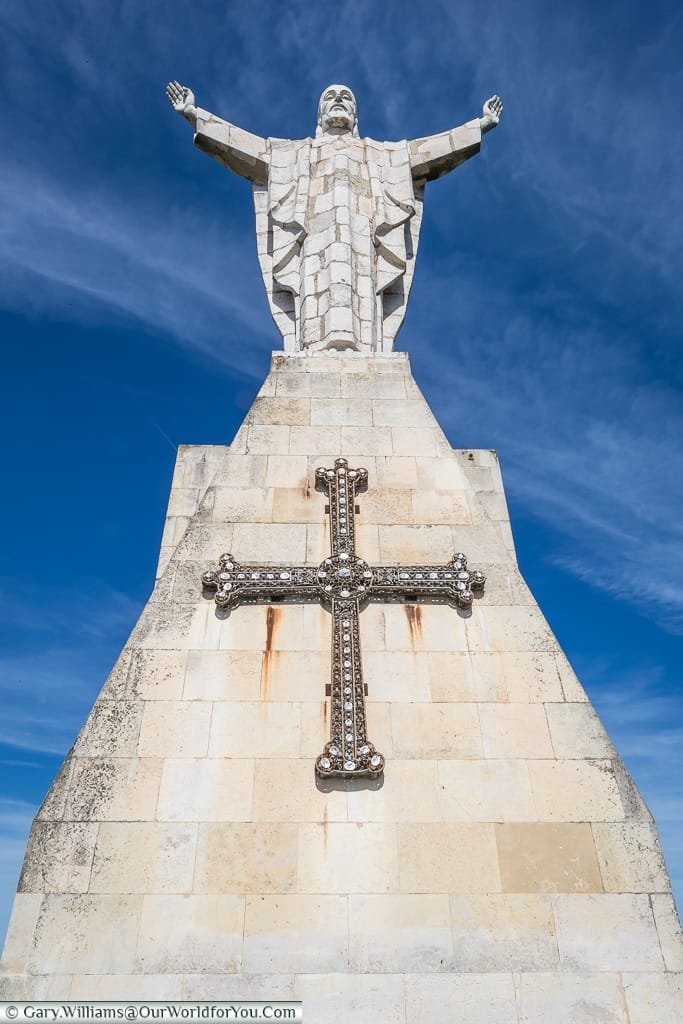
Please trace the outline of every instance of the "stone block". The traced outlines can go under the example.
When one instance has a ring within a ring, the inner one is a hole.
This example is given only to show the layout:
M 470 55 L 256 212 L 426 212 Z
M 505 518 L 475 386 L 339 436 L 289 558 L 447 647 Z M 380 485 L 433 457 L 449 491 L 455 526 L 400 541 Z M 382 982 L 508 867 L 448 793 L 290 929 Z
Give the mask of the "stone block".
M 407 603 L 384 605 L 386 649 L 392 650 L 416 652 L 424 658 L 424 651 L 465 651 L 467 644 L 464 618 L 457 610 L 445 605 L 426 605 Z
M 137 821 L 154 820 L 158 797 L 162 766 L 161 760 L 152 758 L 79 758 L 74 761 L 73 776 L 66 803 L 65 818 L 77 821 L 116 821 L 120 820 Z
M 75 751 L 77 756 L 127 757 L 135 756 L 143 711 L 143 702 L 119 700 L 117 701 L 98 701 L 94 706 L 76 742 Z
M 354 426 L 345 425 L 341 426 L 341 449 L 351 466 L 359 465 L 369 469 L 369 491 L 360 497 L 366 496 L 377 483 L 376 479 L 370 475 L 370 468 L 367 463 L 369 457 L 391 455 L 393 450 L 391 430 L 387 427 Z
M 377 823 L 332 822 L 319 824 L 299 824 L 298 891 L 304 893 L 385 893 L 398 891 L 398 864 L 396 846 L 396 831 L 394 825 Z
M 253 816 L 255 821 L 268 822 L 310 822 L 345 821 L 347 817 L 347 792 L 328 788 L 316 778 L 313 760 L 271 758 L 256 761 L 254 779 Z M 321 736 L 319 745 L 322 751 L 323 740 Z
M 406 426 L 391 426 L 392 438 L 392 454 L 399 456 L 410 456 L 427 457 L 439 455 L 439 432 L 436 428 L 421 426 L 414 427 Z
M 265 481 L 267 487 L 303 488 L 309 481 L 308 460 L 305 455 L 278 455 L 268 457 Z
M 424 525 L 420 526 L 406 525 L 382 525 L 379 531 L 381 559 L 383 564 L 411 564 L 444 565 L 453 554 L 452 534 L 450 528 L 444 525 Z
M 404 398 L 400 400 L 383 399 L 375 397 L 372 403 L 372 415 L 374 425 L 401 428 L 408 424 L 429 429 L 436 428 L 435 420 L 424 400 Z
M 261 673 L 261 699 L 276 701 L 314 700 L 323 696 L 330 677 L 330 651 L 309 651 L 304 659 L 300 652 L 273 650 L 263 654 Z
M 182 976 L 182 999 L 195 1001 L 218 1000 L 231 1002 L 239 1000 L 249 1001 L 256 1000 L 270 1001 L 275 1000 L 287 1000 L 295 998 L 294 991 L 294 974 L 223 974 L 213 975 L 204 973 L 195 975 L 191 974 Z
M 643 973 L 625 974 L 623 980 L 628 1013 L 629 1024 L 679 1024 L 683 1018 L 683 974 L 656 975 Z
M 395 523 L 410 523 L 413 518 L 409 493 L 403 489 L 385 490 L 373 488 L 366 493 L 359 495 L 358 500 L 360 509 L 359 518 L 361 522 L 382 524 Z
M 270 397 L 257 398 L 250 409 L 249 416 L 250 423 L 276 426 L 289 425 L 305 426 L 310 424 L 310 400 L 306 397 L 286 397 L 281 395 L 277 397 Z
M 297 857 L 297 825 L 292 823 L 221 822 L 200 825 L 196 859 L 194 891 L 201 893 L 285 893 L 294 891 L 296 887 Z
M 0 978 L 0 999 L 14 1002 L 18 1001 L 49 1000 L 68 1000 L 72 986 L 72 975 L 51 976 L 34 974 L 30 976 L 24 975 L 2 974 Z
M 435 972 L 453 970 L 453 945 L 449 916 L 448 897 L 442 894 L 405 894 L 349 896 L 350 969 L 362 973 Z
M 590 825 L 586 823 L 500 823 L 495 826 L 502 890 L 509 893 L 601 892 L 603 887 Z
M 71 983 L 70 998 L 82 1000 L 99 1000 L 114 1001 L 119 1000 L 124 992 L 127 1000 L 155 1001 L 160 1000 L 179 1000 L 182 996 L 182 978 L 171 974 L 141 975 L 137 974 L 107 975 L 81 975 L 73 975 Z
M 243 952 L 244 971 L 258 973 L 304 973 L 345 972 L 348 967 L 348 927 L 347 898 L 333 895 L 279 895 L 247 897 Z
M 571 702 L 586 702 L 588 698 L 585 691 L 566 657 L 561 650 L 556 653 L 556 662 L 564 696 L 564 700 Z
M 156 818 L 161 821 L 245 821 L 251 819 L 252 807 L 254 764 L 252 760 L 211 758 L 207 759 L 176 758 L 164 761 Z
M 470 491 L 470 484 L 458 461 L 451 455 L 444 457 L 436 456 L 426 457 L 418 455 L 416 463 L 418 478 L 418 488 L 445 490 Z
M 548 1024 L 551 1020 L 563 1024 L 628 1024 L 650 1024 L 647 1017 L 627 1018 L 623 991 L 620 975 L 612 973 L 522 973 L 516 988 L 519 1013 L 519 1024 Z M 656 1024 L 657 1018 L 653 1018 L 651 1024 Z
M 309 974 L 296 976 L 295 998 L 302 1001 L 311 1020 L 326 1024 L 348 1024 L 349 1019 L 363 1021 L 376 1020 L 386 1024 L 406 1024 L 402 978 L 398 975 L 358 974 Z
M 223 523 L 270 523 L 273 519 L 274 496 L 272 487 L 233 487 L 214 487 L 214 503 L 211 517 L 214 522 Z
M 195 823 L 171 824 L 151 822 L 104 822 L 100 825 L 94 855 L 90 886 L 90 894 L 159 893 L 179 893 L 191 891 L 192 887 L 197 831 Z
M 563 693 L 554 653 L 537 652 L 504 652 L 500 654 L 502 672 L 508 699 L 512 702 L 542 703 L 548 701 L 563 701 Z
M 45 897 L 36 928 L 34 943 L 28 963 L 28 973 L 63 974 L 130 974 L 134 971 L 135 952 L 142 897 L 134 895 L 52 895 Z
M 265 454 L 241 453 L 228 454 L 219 462 L 211 483 L 215 486 L 246 487 L 261 487 L 266 486 L 266 474 L 269 455 Z
M 451 893 L 472 892 L 499 892 L 501 888 L 493 824 L 480 823 L 438 823 L 398 824 L 400 888 L 403 892 Z
M 97 830 L 97 824 L 78 822 L 43 822 L 37 821 L 32 828 L 23 869 L 19 884 L 19 892 L 53 893 L 82 893 L 88 890 Z
M 466 652 L 438 651 L 427 653 L 431 697 L 434 702 L 472 702 L 505 701 L 507 697 L 507 691 L 505 687 L 500 656 L 492 653 L 472 655 Z M 423 664 L 423 655 L 417 658 L 419 664 Z
M 287 702 L 243 702 L 228 704 L 217 704 L 214 709 L 209 750 L 209 757 L 251 758 L 256 757 L 295 757 L 299 755 L 301 730 L 301 711 L 299 703 Z
M 205 756 L 208 748 L 212 708 L 212 703 L 204 701 L 157 701 L 145 703 L 138 745 L 138 752 L 141 757 L 172 757 L 176 756 L 195 757 Z
M 484 752 L 488 758 L 548 758 L 554 755 L 543 705 L 488 703 L 483 703 L 478 706 Z
M 436 761 L 403 761 L 393 759 L 386 769 L 381 787 L 350 789 L 347 794 L 349 820 L 360 822 L 433 822 L 441 820 L 440 795 Z
M 664 971 L 664 966 L 651 907 L 647 896 L 628 894 L 574 894 L 552 896 L 561 964 L 563 972 L 580 971 Z
M 150 602 L 146 607 L 135 628 L 131 639 L 139 647 L 145 649 L 168 649 L 185 650 L 202 646 L 207 626 L 207 606 L 198 604 L 186 605 Z
M 376 457 L 375 463 L 376 469 L 375 483 L 379 488 L 395 488 L 418 489 L 418 482 L 417 463 L 415 457 L 409 456 L 397 456 L 386 455 Z
M 215 563 L 218 554 L 231 549 L 233 532 L 232 524 L 207 523 L 194 521 L 188 528 L 178 546 L 176 554 L 178 559 L 188 561 L 200 561 L 207 566 Z M 172 648 L 177 646 L 169 642 L 168 648 Z
M 683 934 L 674 901 L 672 896 L 667 894 L 653 894 L 650 898 L 661 948 L 666 970 L 673 972 L 683 972 Z
M 404 977 L 406 1016 L 407 1024 L 430 1024 L 443 1019 L 445 1007 L 449 1020 L 461 1024 L 518 1024 L 513 977 L 511 973 L 497 973 L 435 974 L 411 974 Z
M 43 893 L 18 892 L 15 897 L 9 922 L 0 966 L 3 974 L 23 973 L 26 969 L 28 959 L 31 952 L 35 930 L 41 908 L 43 897 Z
M 297 374 L 280 375 L 276 382 L 276 396 L 291 396 L 321 398 L 338 398 L 342 396 L 340 375 L 325 373 L 303 373 Z
M 532 894 L 498 895 L 488 893 L 472 895 L 455 895 L 451 897 L 451 910 L 454 940 L 455 968 L 461 971 L 536 971 L 558 969 L 559 963 L 552 907 L 547 897 Z
M 213 894 L 209 895 L 162 895 L 144 896 L 137 947 L 137 969 L 146 974 L 183 974 L 200 972 L 215 973 L 232 973 L 240 969 L 245 908 L 243 896 Z
M 325 503 L 324 496 L 312 489 L 307 480 L 302 488 L 284 487 L 275 489 L 272 516 L 273 522 L 286 523 L 320 523 L 323 527 L 327 527 L 327 517 L 325 513 Z
M 174 487 L 171 492 L 167 513 L 169 517 L 181 516 L 186 517 L 191 517 L 195 514 L 200 498 L 200 492 L 198 488 L 194 487 Z
M 467 761 L 445 760 L 438 763 L 438 772 L 441 789 L 441 812 L 444 821 L 479 822 L 533 821 L 537 816 L 527 767 L 524 762 L 475 760 Z
M 264 524 L 241 522 L 233 525 L 232 548 L 215 548 L 214 560 L 224 550 L 231 550 L 238 561 L 242 563 L 274 564 L 278 565 L 295 564 L 304 564 L 306 555 L 306 525 L 280 524 Z
M 248 425 L 246 438 L 247 452 L 251 454 L 262 454 L 268 456 L 283 454 L 288 454 L 290 450 L 290 427 L 286 425 Z
M 134 652 L 127 684 L 127 695 L 133 700 L 179 700 L 182 695 L 187 655 L 185 651 L 158 649 L 160 650 L 139 650 Z
M 465 622 L 469 648 L 471 652 L 490 651 L 505 653 L 519 651 L 555 651 L 557 643 L 540 611 L 536 608 L 513 606 L 494 606 L 477 608 L 475 602 L 471 617 Z
M 563 760 L 549 761 L 540 760 L 527 762 L 539 818 L 546 821 L 614 821 L 623 820 L 624 812 L 615 778 L 610 762 L 601 760 L 593 761 Z
M 472 520 L 466 493 L 453 490 L 425 490 L 421 489 L 412 492 L 412 522 L 416 524 L 447 524 L 451 525 L 470 524 Z
M 310 421 L 311 426 L 372 426 L 372 404 L 367 399 L 353 398 L 345 398 L 324 400 L 311 398 Z
M 412 706 L 397 704 L 391 707 L 392 731 L 396 757 L 412 758 L 447 759 L 480 758 L 484 755 L 476 705 L 469 704 L 416 704 Z
M 411 651 L 379 651 L 367 650 L 363 655 L 364 678 L 369 688 L 369 700 L 412 704 L 416 702 L 429 702 L 431 698 L 429 669 L 424 655 L 419 655 Z
M 624 821 L 604 823 L 597 822 L 593 824 L 593 831 L 605 889 L 609 892 L 668 892 L 669 886 L 663 855 L 654 825 L 647 822 Z
M 208 608 L 209 615 L 204 650 L 218 650 L 230 652 L 236 651 L 262 654 L 266 644 L 269 620 L 271 620 L 271 632 L 278 629 L 283 609 L 275 609 L 261 605 L 242 605 L 227 613 L 213 605 Z
M 328 452 L 330 457 L 326 461 L 332 466 L 335 458 L 341 454 L 341 427 L 337 425 L 322 425 L 318 424 L 314 426 L 302 427 L 292 427 L 290 431 L 289 454 L 309 457 L 313 453 L 323 454 Z
M 190 701 L 256 701 L 260 696 L 262 655 L 260 650 L 237 651 L 194 651 L 188 652 L 183 694 L 184 699 Z
M 546 711 L 554 750 L 557 757 L 568 758 L 609 758 L 615 755 L 615 750 L 591 704 L 571 702 L 573 703 L 546 703 Z

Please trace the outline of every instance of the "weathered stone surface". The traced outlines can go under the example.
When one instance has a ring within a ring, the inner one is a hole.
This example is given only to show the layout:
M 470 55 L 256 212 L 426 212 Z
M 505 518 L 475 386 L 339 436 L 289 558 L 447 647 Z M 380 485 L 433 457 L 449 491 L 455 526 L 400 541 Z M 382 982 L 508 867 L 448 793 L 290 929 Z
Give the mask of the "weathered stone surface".
M 451 450 L 422 402 L 403 356 L 335 355 L 274 358 L 272 372 L 234 446 L 180 449 L 162 551 L 167 567 L 35 822 L 3 958 L 0 990 L 7 998 L 202 999 L 301 997 L 318 1024 L 360 1016 L 408 1024 L 444 1017 L 468 1024 L 679 1024 L 683 943 L 656 831 L 636 790 L 518 571 L 511 544 L 496 453 Z M 466 610 L 439 603 L 370 601 L 359 616 L 368 736 L 387 759 L 382 779 L 317 779 L 313 765 L 330 735 L 330 612 L 319 603 L 243 604 L 227 614 L 203 592 L 199 577 L 226 550 L 243 562 L 318 566 L 330 549 L 326 496 L 315 489 L 314 473 L 342 455 L 369 469 L 368 491 L 358 494 L 356 549 L 371 564 L 444 564 L 458 549 L 487 574 L 486 592 Z

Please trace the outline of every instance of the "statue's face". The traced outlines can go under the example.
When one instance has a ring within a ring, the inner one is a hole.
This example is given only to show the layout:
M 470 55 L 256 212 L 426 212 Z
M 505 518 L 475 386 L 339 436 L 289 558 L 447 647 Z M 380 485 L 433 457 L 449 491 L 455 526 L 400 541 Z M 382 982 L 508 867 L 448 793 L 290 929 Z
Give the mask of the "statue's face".
M 343 85 L 334 84 L 327 87 L 323 92 L 320 99 L 318 111 L 318 123 L 324 131 L 331 129 L 352 131 L 356 123 L 357 111 L 355 98 L 352 92 L 348 87 Z

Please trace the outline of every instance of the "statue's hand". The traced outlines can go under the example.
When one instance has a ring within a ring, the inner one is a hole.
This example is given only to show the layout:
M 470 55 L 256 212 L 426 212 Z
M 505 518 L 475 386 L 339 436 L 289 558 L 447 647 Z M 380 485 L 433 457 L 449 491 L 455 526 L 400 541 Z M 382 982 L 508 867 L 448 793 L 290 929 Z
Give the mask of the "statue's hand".
M 176 81 L 171 81 L 166 88 L 166 96 L 176 112 L 182 115 L 193 124 L 196 122 L 196 117 L 197 113 L 195 103 L 195 96 L 191 89 L 182 85 Z
M 494 95 L 483 104 L 483 115 L 480 120 L 482 131 L 485 132 L 498 125 L 503 109 L 503 103 L 499 96 Z

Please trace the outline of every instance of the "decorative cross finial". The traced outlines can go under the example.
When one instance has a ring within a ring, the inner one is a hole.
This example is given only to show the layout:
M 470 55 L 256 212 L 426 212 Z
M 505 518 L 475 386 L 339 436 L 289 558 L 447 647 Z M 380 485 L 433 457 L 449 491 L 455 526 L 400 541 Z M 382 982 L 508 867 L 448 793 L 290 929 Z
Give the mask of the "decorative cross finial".
M 332 469 L 319 468 L 316 472 L 316 487 L 328 493 L 331 553 L 318 567 L 241 565 L 229 553 L 220 556 L 218 569 L 208 570 L 202 577 L 203 586 L 215 590 L 216 605 L 229 610 L 241 603 L 280 600 L 290 597 L 300 600 L 321 600 L 332 614 L 331 714 L 330 739 L 315 764 L 318 775 L 349 777 L 380 775 L 384 768 L 384 758 L 367 738 L 365 706 L 366 687 L 363 681 L 359 624 L 359 614 L 368 600 L 397 597 L 414 600 L 440 596 L 463 608 L 469 607 L 475 595 L 483 590 L 485 575 L 481 572 L 468 570 L 465 554 L 458 553 L 444 566 L 370 566 L 355 553 L 355 494 L 367 488 L 367 469 L 349 469 L 347 460 L 339 458 Z

